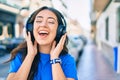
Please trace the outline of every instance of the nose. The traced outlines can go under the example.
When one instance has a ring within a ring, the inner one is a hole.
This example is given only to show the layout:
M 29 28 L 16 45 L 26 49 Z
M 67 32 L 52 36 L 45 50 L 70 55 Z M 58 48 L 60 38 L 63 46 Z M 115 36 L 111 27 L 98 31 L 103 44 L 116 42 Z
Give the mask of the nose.
M 47 22 L 46 21 L 43 21 L 38 25 L 42 27 L 47 27 Z

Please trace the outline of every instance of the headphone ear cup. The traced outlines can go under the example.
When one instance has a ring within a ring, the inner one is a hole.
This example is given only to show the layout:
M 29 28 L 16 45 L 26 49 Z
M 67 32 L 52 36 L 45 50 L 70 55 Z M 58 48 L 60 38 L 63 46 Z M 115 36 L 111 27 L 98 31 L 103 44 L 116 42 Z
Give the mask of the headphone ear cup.
M 31 23 L 27 23 L 26 26 L 26 33 L 28 34 L 29 31 L 31 35 L 31 38 L 33 45 L 34 43 L 34 39 L 35 41 L 33 34 L 33 24 Z
M 59 25 L 57 31 L 56 38 L 55 39 L 57 42 L 57 44 L 62 36 L 63 35 L 66 33 L 66 27 L 62 25 Z
M 26 26 L 26 31 L 29 32 L 27 31 L 32 32 L 33 28 L 33 24 L 31 23 L 27 23 Z

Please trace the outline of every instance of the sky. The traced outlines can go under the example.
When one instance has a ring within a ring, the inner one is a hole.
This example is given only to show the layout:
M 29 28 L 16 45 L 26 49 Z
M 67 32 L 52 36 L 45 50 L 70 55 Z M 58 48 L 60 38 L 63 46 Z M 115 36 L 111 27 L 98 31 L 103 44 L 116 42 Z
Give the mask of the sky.
M 81 27 L 85 28 L 87 30 L 91 29 L 90 28 L 90 0 L 72 0 L 68 2 L 68 8 L 69 6 L 68 12 L 71 17 L 71 18 L 76 19 L 78 20 L 81 25 Z
M 80 23 L 81 27 L 89 31 L 91 26 L 90 25 L 90 16 L 91 6 L 91 2 L 90 1 L 92 0 L 64 0 L 64 1 L 68 8 L 67 13 L 67 15 L 71 18 L 76 20 Z M 60 9 L 61 4 L 59 4 L 59 0 L 53 0 L 54 4 L 55 7 L 59 9 Z

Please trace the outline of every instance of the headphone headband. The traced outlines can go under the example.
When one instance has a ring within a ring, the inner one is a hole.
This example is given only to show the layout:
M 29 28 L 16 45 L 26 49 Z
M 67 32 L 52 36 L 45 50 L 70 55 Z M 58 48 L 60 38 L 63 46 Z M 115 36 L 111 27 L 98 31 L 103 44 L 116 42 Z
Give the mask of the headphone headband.
M 66 21 L 63 15 L 59 12 L 60 18 L 61 16 L 62 23 L 65 27 L 66 25 Z

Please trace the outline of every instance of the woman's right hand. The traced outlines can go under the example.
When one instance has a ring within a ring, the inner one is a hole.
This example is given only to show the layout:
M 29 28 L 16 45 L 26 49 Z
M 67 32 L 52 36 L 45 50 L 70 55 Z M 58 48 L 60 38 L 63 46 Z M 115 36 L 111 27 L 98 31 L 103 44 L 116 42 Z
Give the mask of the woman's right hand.
M 27 51 L 28 49 L 27 53 L 28 51 L 27 55 L 36 56 L 37 52 L 37 43 L 35 39 L 34 44 L 33 44 L 31 40 L 31 35 L 29 31 L 28 34 L 26 33 L 25 37 L 27 44 Z

